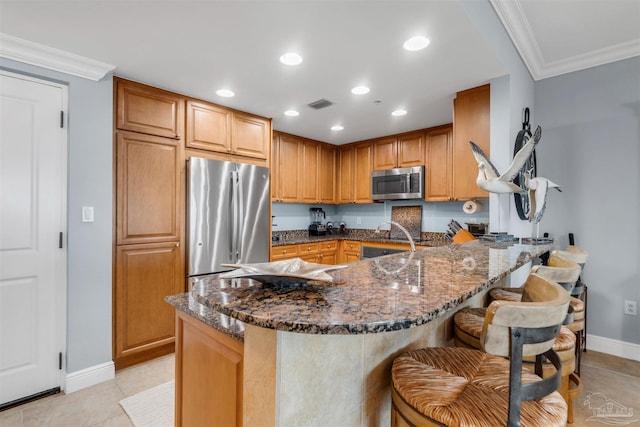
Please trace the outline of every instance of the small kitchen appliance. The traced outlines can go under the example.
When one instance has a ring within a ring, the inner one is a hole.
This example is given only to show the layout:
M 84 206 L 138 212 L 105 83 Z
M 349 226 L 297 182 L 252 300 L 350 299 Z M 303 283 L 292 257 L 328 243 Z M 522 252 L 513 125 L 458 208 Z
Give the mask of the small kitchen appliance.
M 322 236 L 327 235 L 326 226 L 321 223 L 326 217 L 326 213 L 320 208 L 310 208 L 311 223 L 309 227 L 309 236 Z

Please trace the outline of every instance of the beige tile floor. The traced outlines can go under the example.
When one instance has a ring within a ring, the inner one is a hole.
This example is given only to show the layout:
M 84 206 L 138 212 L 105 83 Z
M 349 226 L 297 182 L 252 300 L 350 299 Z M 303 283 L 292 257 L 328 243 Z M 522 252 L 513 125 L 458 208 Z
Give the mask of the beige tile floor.
M 119 405 L 119 401 L 138 392 L 174 379 L 174 355 L 168 355 L 143 364 L 117 371 L 115 379 L 68 395 L 62 394 L 52 396 L 11 409 L 0 412 L 0 427 L 57 426 L 73 427 L 77 426 L 128 427 L 132 426 L 127 416 Z M 594 414 L 594 404 L 601 404 L 605 398 L 634 411 L 631 426 L 640 426 L 640 362 L 623 359 L 591 351 L 584 354 L 582 365 L 582 377 L 584 385 L 584 395 L 574 402 L 575 427 L 594 427 L 611 425 L 606 418 L 601 421 L 590 419 Z M 584 402 L 594 403 L 590 406 Z

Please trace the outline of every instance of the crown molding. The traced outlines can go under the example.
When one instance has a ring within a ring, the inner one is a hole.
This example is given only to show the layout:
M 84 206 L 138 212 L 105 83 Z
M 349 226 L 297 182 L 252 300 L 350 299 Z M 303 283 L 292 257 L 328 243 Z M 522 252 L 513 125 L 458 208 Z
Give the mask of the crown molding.
M 80 77 L 95 81 L 99 81 L 108 73 L 114 70 L 115 66 L 61 50 L 1 33 L 0 34 L 0 56 L 9 59 Z
M 592 51 L 582 54 L 556 61 L 546 62 L 544 57 L 519 0 L 489 0 L 534 80 L 539 80 L 592 67 L 629 58 L 640 55 L 640 40 L 634 40 L 614 46 Z

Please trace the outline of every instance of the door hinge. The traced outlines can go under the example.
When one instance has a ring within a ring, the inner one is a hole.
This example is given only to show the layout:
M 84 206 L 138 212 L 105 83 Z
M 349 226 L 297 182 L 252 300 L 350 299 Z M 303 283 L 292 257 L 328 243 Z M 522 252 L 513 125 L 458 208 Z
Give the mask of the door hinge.
M 62 352 L 59 352 L 58 358 L 59 366 L 59 370 L 62 370 L 62 359 L 63 357 Z
M 63 232 L 60 232 L 59 235 L 59 248 L 63 248 Z
M 64 111 L 61 110 L 60 113 L 60 128 L 64 128 Z

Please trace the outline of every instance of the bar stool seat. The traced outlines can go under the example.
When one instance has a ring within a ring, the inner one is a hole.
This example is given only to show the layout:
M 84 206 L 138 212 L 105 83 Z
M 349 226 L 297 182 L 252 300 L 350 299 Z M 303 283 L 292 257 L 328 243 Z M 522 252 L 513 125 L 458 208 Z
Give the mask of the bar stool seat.
M 509 360 L 472 349 L 446 347 L 423 349 L 409 352 L 397 358 L 393 365 L 393 379 L 392 398 L 403 416 L 412 424 L 416 426 L 435 425 L 506 426 L 508 403 L 509 375 Z M 555 392 L 536 400 L 523 402 L 521 406 L 521 426 L 564 426 L 566 421 L 566 405 L 559 393 Z M 522 370 L 522 383 L 533 383 L 541 378 L 529 371 Z M 442 424 L 430 424 L 424 417 L 425 416 Z
M 552 348 L 566 314 L 570 297 L 558 284 L 531 273 L 525 285 L 525 295 L 528 287 L 535 288 L 536 301 L 518 302 L 495 301 L 486 309 L 466 309 L 472 317 L 484 311 L 484 319 L 479 336 L 480 350 L 459 347 L 427 348 L 404 353 L 394 360 L 391 374 L 392 392 L 391 427 L 452 426 L 481 427 L 506 426 L 512 427 L 565 426 L 567 419 L 567 403 L 556 390 L 560 384 L 562 364 L 558 355 Z M 542 379 L 542 355 L 556 368 L 553 374 Z M 523 357 L 536 357 L 535 374 L 523 367 Z

